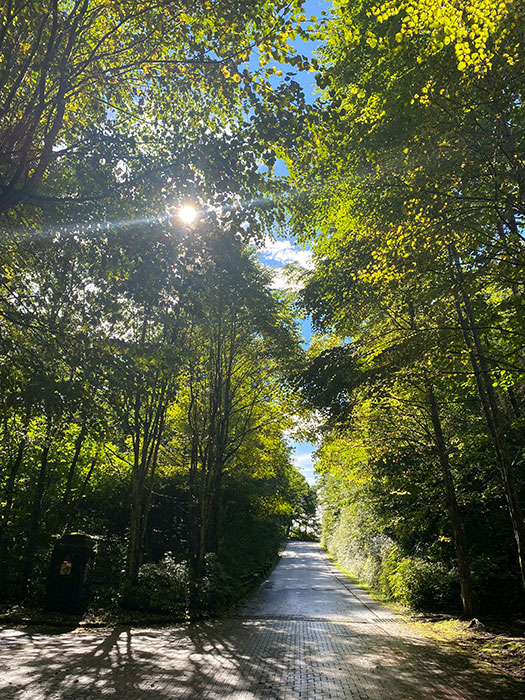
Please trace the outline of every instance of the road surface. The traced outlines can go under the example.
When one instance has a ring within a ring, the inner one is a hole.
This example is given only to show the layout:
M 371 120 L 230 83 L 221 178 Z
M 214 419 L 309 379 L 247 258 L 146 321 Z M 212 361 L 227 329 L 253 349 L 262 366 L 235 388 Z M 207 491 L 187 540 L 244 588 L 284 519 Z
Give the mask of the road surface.
M 227 619 L 205 623 L 147 629 L 123 628 L 100 630 L 81 629 L 54 635 L 18 629 L 3 629 L 0 633 L 0 697 L 4 700 L 36 700 L 113 698 L 117 700 L 162 700 L 171 698 L 255 700 L 259 698 L 282 700 L 338 699 L 367 700 L 472 700 L 525 698 L 522 686 L 472 663 L 458 651 L 432 643 L 416 634 L 391 612 L 373 601 L 334 568 L 316 543 L 291 543 L 287 547 L 281 561 L 259 590 Z

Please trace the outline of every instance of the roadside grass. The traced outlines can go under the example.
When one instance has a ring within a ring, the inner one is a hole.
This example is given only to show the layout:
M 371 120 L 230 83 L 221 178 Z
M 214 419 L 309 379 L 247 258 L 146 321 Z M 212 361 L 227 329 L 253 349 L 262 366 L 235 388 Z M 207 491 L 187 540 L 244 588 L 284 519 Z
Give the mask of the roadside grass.
M 506 674 L 525 682 L 525 621 L 513 618 L 494 618 L 482 616 L 480 620 L 463 621 L 454 615 L 423 613 L 404 606 L 390 599 L 379 591 L 361 582 L 347 569 L 325 551 L 328 558 L 349 580 L 364 590 L 376 601 L 388 607 L 424 636 L 437 642 L 451 645 L 472 658 L 489 664 L 495 671 Z
M 330 562 L 353 583 L 357 585 L 362 589 L 376 601 L 386 606 L 401 616 L 411 615 L 414 611 L 389 598 L 377 589 L 371 587 L 365 583 L 359 580 L 346 568 L 336 559 L 325 550 L 323 550 Z

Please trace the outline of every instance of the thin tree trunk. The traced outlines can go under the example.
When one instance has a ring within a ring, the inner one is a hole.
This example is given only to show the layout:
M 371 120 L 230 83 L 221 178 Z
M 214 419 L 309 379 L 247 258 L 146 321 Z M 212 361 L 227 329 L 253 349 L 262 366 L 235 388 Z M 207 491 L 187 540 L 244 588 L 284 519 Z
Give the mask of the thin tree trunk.
M 164 424 L 165 407 L 163 402 L 164 394 L 163 390 L 154 417 L 150 419 L 142 431 L 142 441 L 138 435 L 134 438 L 141 443 L 141 447 L 135 451 L 135 460 L 132 478 L 132 499 L 130 529 L 127 562 L 127 579 L 132 585 L 137 582 L 139 571 L 143 558 L 143 550 L 149 511 L 151 503 L 151 496 L 158 455 Z
M 523 587 L 525 590 L 525 525 L 507 442 L 498 400 L 492 382 L 492 377 L 470 299 L 467 291 L 455 246 L 451 243 L 449 250 L 456 310 L 458 318 L 468 350 L 481 402 L 493 444 L 497 463 L 501 473 L 508 507 L 517 549 Z
M 24 451 L 27 443 L 27 438 L 25 435 L 20 441 L 17 451 L 16 456 L 12 462 L 7 481 L 4 496 L 4 505 L 0 522 L 0 541 L 2 538 L 5 530 L 9 521 L 13 502 L 16 479 L 23 460 Z
M 129 583 L 134 584 L 137 582 L 139 566 L 137 558 L 138 544 L 138 525 L 140 518 L 140 503 L 138 493 L 140 490 L 140 486 L 136 484 L 134 479 L 132 487 L 132 503 L 130 529 L 128 545 L 127 566 L 127 570 L 126 574 Z
M 69 506 L 69 513 L 66 519 L 65 524 L 63 530 L 64 534 L 70 528 L 73 520 L 75 516 L 80 502 L 85 492 L 93 472 L 98 461 L 98 453 L 92 461 L 87 474 L 85 478 L 78 494 L 74 501 Z
M 189 480 L 188 495 L 188 561 L 193 578 L 198 578 L 200 574 L 198 563 L 199 559 L 199 534 L 200 530 L 199 513 L 199 502 L 197 490 L 198 454 L 198 442 L 196 434 L 192 434 L 192 439 Z
M 75 442 L 74 454 L 68 471 L 66 486 L 63 494 L 62 501 L 63 506 L 67 506 L 69 500 L 79 458 L 83 443 L 87 433 L 87 424 L 84 422 Z
M 15 458 L 12 462 L 7 481 L 4 497 L 4 506 L 0 520 L 0 569 L 2 574 L 1 578 L 6 582 L 9 577 L 9 565 L 7 532 L 13 503 L 16 482 L 16 478 L 22 464 L 24 453 L 28 438 L 24 435 L 20 441 Z
M 132 501 L 130 527 L 127 562 L 127 578 L 130 583 L 136 585 L 140 566 L 140 553 L 141 533 L 143 514 L 144 474 L 141 473 L 132 475 Z
M 30 518 L 30 524 L 22 572 L 23 576 L 23 581 L 22 586 L 26 593 L 34 570 L 34 560 L 37 549 L 43 498 L 47 473 L 48 460 L 51 442 L 49 431 L 43 446 L 39 470 L 35 487 L 34 495 Z
M 206 552 L 210 552 L 217 554 L 219 550 L 220 535 L 221 527 L 222 503 L 222 486 L 223 466 L 222 461 L 215 467 L 211 487 L 209 513 L 209 522 L 206 535 Z
M 447 451 L 437 403 L 432 385 L 428 384 L 427 394 L 431 413 L 435 445 L 437 449 L 445 490 L 446 503 L 452 530 L 458 565 L 458 570 L 464 619 L 472 618 L 474 614 L 474 601 L 471 572 L 466 540 L 460 514 Z
M 188 489 L 188 562 L 191 575 L 189 597 L 189 611 L 197 611 L 199 606 L 199 599 L 198 582 L 202 574 L 202 551 L 201 534 L 202 530 L 201 515 L 202 504 L 199 483 L 199 438 L 198 431 L 197 398 L 194 383 L 193 368 L 191 368 L 189 384 L 190 394 L 190 402 L 187 414 L 191 437 L 190 465 Z

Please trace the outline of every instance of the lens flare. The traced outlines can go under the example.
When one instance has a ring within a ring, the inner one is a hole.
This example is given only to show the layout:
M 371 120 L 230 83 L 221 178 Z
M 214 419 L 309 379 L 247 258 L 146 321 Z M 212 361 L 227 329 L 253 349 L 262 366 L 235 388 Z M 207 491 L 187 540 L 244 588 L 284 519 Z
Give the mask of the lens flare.
M 189 205 L 184 205 L 179 209 L 178 214 L 179 219 L 186 225 L 191 225 L 195 220 L 197 216 L 197 210 L 193 206 Z

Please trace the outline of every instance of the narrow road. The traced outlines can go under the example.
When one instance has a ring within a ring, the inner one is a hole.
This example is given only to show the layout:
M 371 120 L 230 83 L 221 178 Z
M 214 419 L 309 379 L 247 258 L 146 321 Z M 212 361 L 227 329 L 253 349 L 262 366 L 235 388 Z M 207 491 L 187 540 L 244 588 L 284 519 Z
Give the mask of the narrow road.
M 179 698 L 254 700 L 260 698 L 307 700 L 341 699 L 370 700 L 468 700 L 525 698 L 521 684 L 493 675 L 487 668 L 474 665 L 458 651 L 429 642 L 415 633 L 386 608 L 378 605 L 334 568 L 316 543 L 289 543 L 280 562 L 258 591 L 229 618 L 207 623 L 147 629 L 78 630 L 55 635 L 12 629 L 0 630 L 0 697 L 4 700 L 36 700 L 113 698 L 120 700 Z
M 289 543 L 280 562 L 271 575 L 239 611 L 240 616 L 249 618 L 339 621 L 362 623 L 371 623 L 386 619 L 397 621 L 394 615 L 368 597 L 364 591 L 353 584 L 331 564 L 317 543 Z

